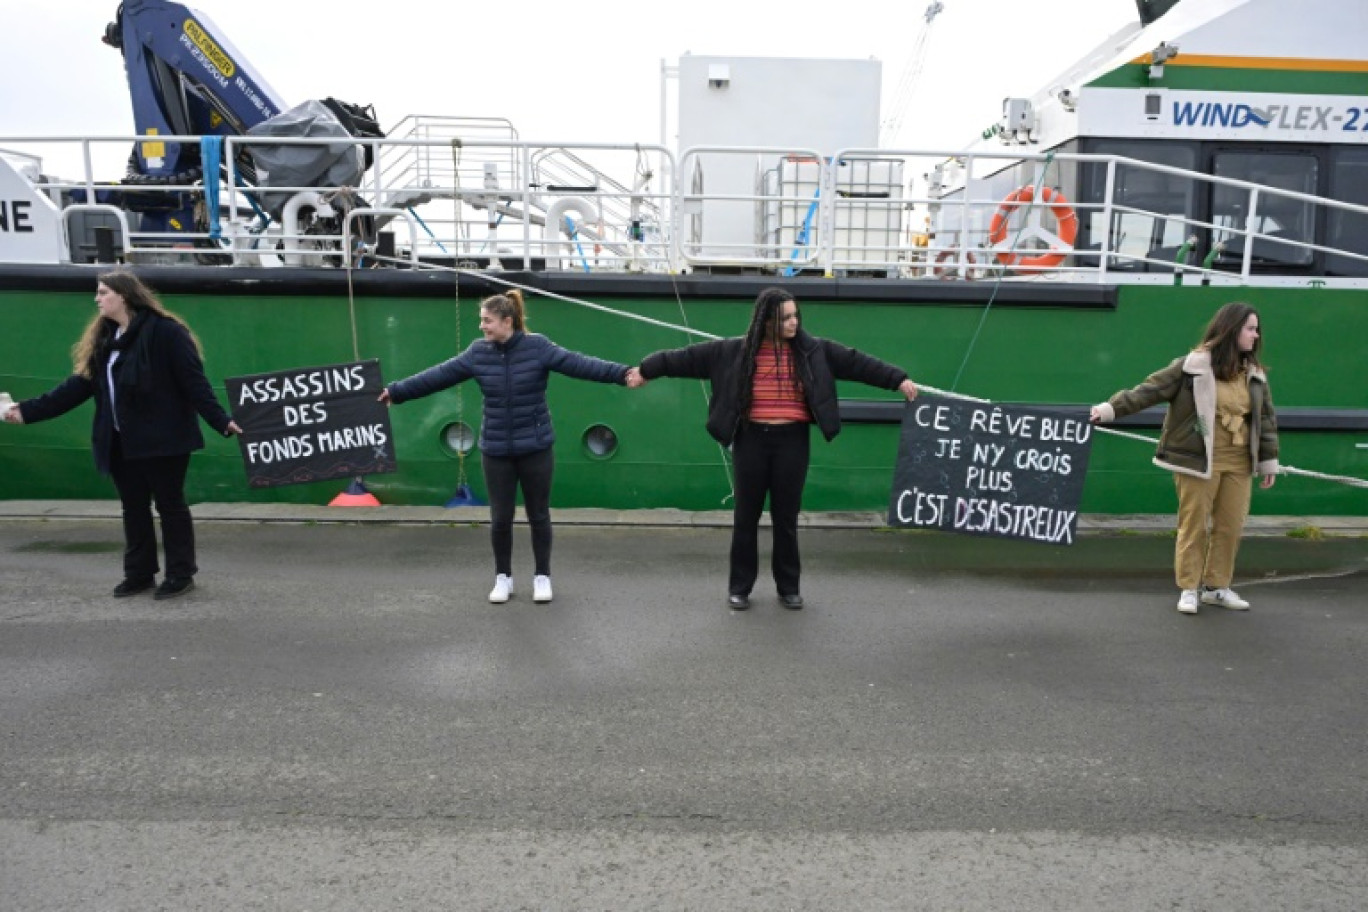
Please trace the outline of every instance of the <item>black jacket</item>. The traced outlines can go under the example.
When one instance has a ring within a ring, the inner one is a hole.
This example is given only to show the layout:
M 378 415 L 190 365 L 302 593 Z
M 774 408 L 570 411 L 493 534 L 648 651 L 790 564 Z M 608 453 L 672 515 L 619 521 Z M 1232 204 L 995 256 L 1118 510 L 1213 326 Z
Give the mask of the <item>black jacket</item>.
M 225 437 L 231 418 L 219 403 L 204 372 L 203 364 L 190 333 L 179 323 L 147 312 L 139 332 L 145 336 L 135 344 L 145 345 L 145 373 L 136 392 L 119 389 L 117 404 L 122 453 L 126 459 L 140 459 L 186 454 L 205 446 L 196 414 Z M 101 357 L 91 377 L 72 375 L 49 392 L 19 404 L 24 423 L 35 423 L 57 417 L 94 398 L 95 408 L 92 430 L 92 448 L 98 470 L 108 474 L 114 429 L 106 371 L 108 355 Z M 135 356 L 130 347 L 114 365 L 115 380 Z
M 646 357 L 640 367 L 643 378 L 672 377 L 709 379 L 712 390 L 706 427 L 709 433 L 723 445 L 731 445 L 742 417 L 740 410 L 740 388 L 745 339 L 738 337 L 701 343 L 679 349 L 656 352 Z M 835 380 L 850 380 L 889 390 L 897 389 L 909 375 L 897 367 L 830 340 L 815 337 L 800 329 L 793 343 L 805 354 L 805 359 L 795 359 L 798 364 L 806 363 L 806 370 L 799 369 L 807 406 L 815 422 L 828 442 L 840 432 L 840 416 Z

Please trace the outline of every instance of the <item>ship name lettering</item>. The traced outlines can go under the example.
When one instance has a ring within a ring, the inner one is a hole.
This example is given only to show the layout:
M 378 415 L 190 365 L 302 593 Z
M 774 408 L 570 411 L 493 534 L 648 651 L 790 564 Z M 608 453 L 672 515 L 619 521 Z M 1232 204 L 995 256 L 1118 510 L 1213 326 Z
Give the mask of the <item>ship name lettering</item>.
M 18 233 L 32 233 L 36 230 L 30 222 L 30 214 L 31 202 L 24 200 L 0 200 L 0 231 Z

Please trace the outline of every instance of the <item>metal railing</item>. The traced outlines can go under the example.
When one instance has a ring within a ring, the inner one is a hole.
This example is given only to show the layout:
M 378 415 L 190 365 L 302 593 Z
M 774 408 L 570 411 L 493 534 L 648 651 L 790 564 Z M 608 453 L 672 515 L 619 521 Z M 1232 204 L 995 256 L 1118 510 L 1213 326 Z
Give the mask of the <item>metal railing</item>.
M 400 219 L 406 229 L 393 239 L 396 259 L 484 268 L 554 269 L 596 272 L 746 271 L 760 273 L 1029 281 L 1162 282 L 1193 276 L 1205 281 L 1304 281 L 1332 257 L 1342 275 L 1323 277 L 1327 284 L 1368 284 L 1368 246 L 1332 246 L 1316 237 L 1334 217 L 1368 225 L 1368 207 L 1112 155 L 848 148 L 827 156 L 812 148 L 707 146 L 675 154 L 660 145 L 534 142 L 521 140 L 508 121 L 410 117 L 386 138 L 355 140 L 373 147 L 375 163 L 354 187 L 270 187 L 291 199 L 274 214 L 261 211 L 257 189 L 218 174 L 218 209 L 206 205 L 203 184 L 155 185 L 96 179 L 93 162 L 146 137 L 0 139 L 0 163 L 57 205 L 65 232 L 103 217 L 123 257 L 133 262 L 263 265 L 361 265 L 382 243 L 377 233 Z M 1190 200 L 1224 194 L 1229 210 L 1210 220 L 1135 204 L 1118 193 L 1118 176 L 1140 174 L 1184 188 Z M 257 145 L 314 145 L 320 139 L 225 137 L 222 161 L 236 162 Z M 83 173 L 71 181 L 42 174 L 43 153 L 58 147 L 73 150 Z M 194 208 L 194 225 L 157 226 L 140 212 Z M 1100 198 L 1078 199 L 1083 170 L 1103 168 Z M 1276 213 L 1299 212 L 1303 231 L 1290 233 Z M 1031 200 L 1013 202 L 1010 193 L 1032 186 Z M 167 137 L 158 140 L 198 144 L 200 137 Z M 1141 226 L 1155 237 L 1135 237 L 1127 226 Z

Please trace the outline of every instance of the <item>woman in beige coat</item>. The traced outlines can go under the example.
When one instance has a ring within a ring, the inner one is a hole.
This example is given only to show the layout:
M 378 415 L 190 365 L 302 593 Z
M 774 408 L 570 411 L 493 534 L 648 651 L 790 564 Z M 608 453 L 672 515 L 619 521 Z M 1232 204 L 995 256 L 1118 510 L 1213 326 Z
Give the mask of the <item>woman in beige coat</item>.
M 1250 604 L 1230 589 L 1236 556 L 1251 497 L 1252 476 L 1261 476 L 1261 488 L 1272 487 L 1278 468 L 1278 440 L 1276 418 L 1266 375 L 1259 358 L 1262 340 L 1259 315 L 1251 305 L 1236 302 L 1223 306 L 1210 321 L 1199 347 L 1155 373 L 1133 389 L 1121 391 L 1090 410 L 1093 423 L 1106 423 L 1163 402 L 1170 403 L 1153 463 L 1174 473 L 1179 503 L 1174 575 L 1181 592 L 1177 607 L 1181 613 L 1196 614 L 1200 603 L 1244 611 Z

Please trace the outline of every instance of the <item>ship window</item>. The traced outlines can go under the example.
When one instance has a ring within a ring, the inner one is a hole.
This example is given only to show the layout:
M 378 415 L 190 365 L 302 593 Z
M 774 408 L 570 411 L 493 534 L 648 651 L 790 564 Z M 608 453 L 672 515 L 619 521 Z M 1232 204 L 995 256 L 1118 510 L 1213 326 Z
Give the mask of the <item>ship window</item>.
M 1368 149 L 1360 148 L 1336 149 L 1332 152 L 1329 194 L 1331 198 L 1368 207 Z M 1368 215 L 1361 214 L 1332 208 L 1328 210 L 1326 247 L 1368 256 Z M 1329 254 L 1326 261 L 1329 274 L 1348 276 L 1368 276 L 1368 262 L 1341 255 Z
M 445 450 L 451 455 L 459 455 L 467 453 L 473 448 L 475 441 L 475 434 L 471 427 L 462 422 L 452 422 L 441 429 L 440 440 Z
M 1110 231 L 1104 209 L 1108 168 L 1104 163 L 1084 164 L 1080 201 L 1088 204 L 1077 249 L 1099 251 L 1108 243 L 1115 257 L 1107 262 L 1110 269 L 1137 271 L 1159 271 L 1169 269 L 1183 243 L 1193 230 L 1191 222 L 1196 207 L 1197 185 L 1192 179 L 1135 165 L 1119 164 L 1115 165 Z M 1188 170 L 1197 168 L 1196 145 L 1147 141 L 1104 140 L 1089 145 L 1088 153 L 1111 154 Z
M 609 459 L 617 452 L 619 441 L 616 432 L 609 426 L 602 424 L 595 424 L 586 429 L 582 437 L 582 442 L 586 452 L 592 459 Z
M 1252 243 L 1252 262 L 1259 265 L 1304 266 L 1312 264 L 1313 250 L 1303 245 L 1314 239 L 1315 207 L 1311 203 L 1273 193 L 1262 192 L 1253 206 L 1255 218 L 1249 219 L 1252 202 L 1251 192 L 1245 188 L 1217 185 L 1212 192 L 1212 219 L 1215 240 L 1224 241 L 1227 246 L 1218 260 L 1220 265 L 1238 267 L 1243 258 L 1246 238 L 1242 231 L 1258 232 Z M 1318 186 L 1318 159 L 1308 154 L 1261 152 L 1217 152 L 1213 158 L 1213 173 L 1219 176 L 1306 194 L 1315 194 Z

